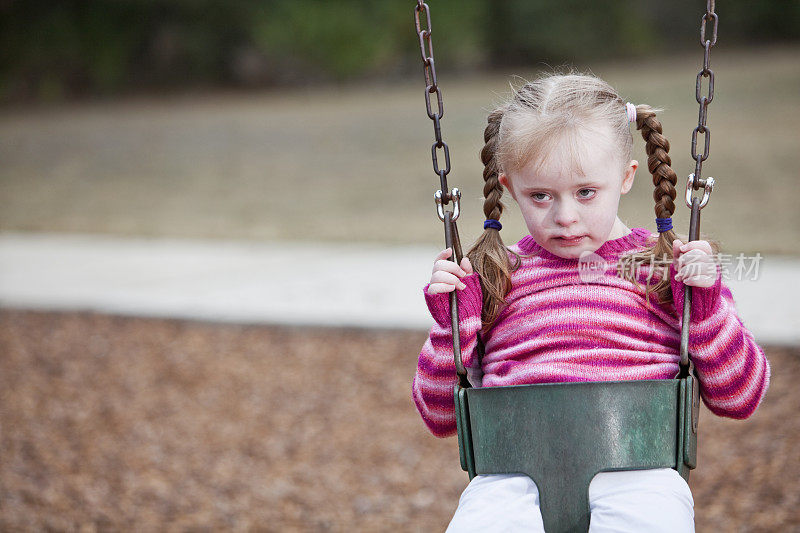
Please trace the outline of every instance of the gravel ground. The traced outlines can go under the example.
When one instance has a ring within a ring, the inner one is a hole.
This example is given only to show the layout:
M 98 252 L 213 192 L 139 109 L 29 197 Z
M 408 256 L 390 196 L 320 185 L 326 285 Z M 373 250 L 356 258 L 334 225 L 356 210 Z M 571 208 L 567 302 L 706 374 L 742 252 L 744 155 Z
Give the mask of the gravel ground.
M 410 382 L 426 332 L 287 328 L 123 317 L 84 313 L 53 313 L 0 310 L 0 530 L 93 530 L 443 531 L 468 480 L 459 467 L 456 439 L 435 439 L 424 427 L 410 397 Z M 695 497 L 697 531 L 797 531 L 800 527 L 800 418 L 796 417 L 800 399 L 800 349 L 767 348 L 774 375 L 768 396 L 758 412 L 746 422 L 717 418 L 705 409 L 701 412 L 699 468 L 689 480 Z

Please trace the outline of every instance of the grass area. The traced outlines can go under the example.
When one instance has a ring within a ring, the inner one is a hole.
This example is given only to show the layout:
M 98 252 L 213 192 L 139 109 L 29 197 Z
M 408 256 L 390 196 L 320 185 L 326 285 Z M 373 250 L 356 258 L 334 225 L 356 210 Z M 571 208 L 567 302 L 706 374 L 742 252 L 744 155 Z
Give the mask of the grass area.
M 431 199 L 439 180 L 432 172 L 429 154 L 433 131 L 425 114 L 421 77 L 397 85 L 303 90 L 245 96 L 226 95 L 88 104 L 60 108 L 4 110 L 0 115 L 0 230 L 109 233 L 124 235 L 297 240 L 385 241 L 392 243 L 442 242 L 442 231 Z M 795 126 L 800 118 L 800 66 L 797 47 L 727 51 L 721 46 L 713 52 L 717 91 L 709 112 L 711 156 L 704 168 L 719 184 L 703 217 L 704 231 L 719 239 L 728 252 L 800 254 L 797 170 L 791 159 L 800 151 L 800 139 Z M 442 127 L 454 161 L 449 183 L 463 191 L 462 240 L 470 243 L 481 229 L 482 179 L 478 156 L 485 117 L 498 93 L 506 91 L 508 76 L 500 74 L 458 79 L 440 66 L 446 112 Z M 702 58 L 699 52 L 681 57 L 595 65 L 593 71 L 608 80 L 632 101 L 665 108 L 662 118 L 680 180 L 694 169 L 689 156 L 690 133 L 698 118 L 693 85 Z M 654 226 L 649 175 L 641 170 L 632 192 L 622 200 L 621 217 L 630 226 Z M 506 241 L 513 242 L 526 233 L 520 216 L 513 210 L 504 220 Z M 680 204 L 676 227 L 688 228 L 688 211 Z M 636 136 L 637 160 L 645 161 L 643 142 Z M 532 77 L 535 66 L 512 73 Z

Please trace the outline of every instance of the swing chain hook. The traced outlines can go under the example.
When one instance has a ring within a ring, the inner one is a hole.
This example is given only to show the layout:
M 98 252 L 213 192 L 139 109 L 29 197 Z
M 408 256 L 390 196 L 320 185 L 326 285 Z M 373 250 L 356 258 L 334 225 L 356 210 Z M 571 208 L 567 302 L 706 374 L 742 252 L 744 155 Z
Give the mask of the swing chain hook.
M 450 220 L 454 222 L 459 218 L 460 212 L 460 205 L 461 193 L 458 188 L 453 188 L 451 192 L 447 195 L 453 203 L 453 208 Z M 437 208 L 437 213 L 441 221 L 445 221 L 445 216 L 443 205 L 446 203 L 443 198 L 443 194 L 442 190 L 437 190 L 434 197 Z
M 702 187 L 704 191 L 699 207 L 701 209 L 706 206 L 710 198 L 711 193 L 712 193 L 715 181 L 713 177 L 704 178 L 700 179 L 696 179 L 695 174 L 689 174 L 686 189 L 686 203 L 688 207 L 692 208 L 692 191 L 695 189 L 699 189 Z

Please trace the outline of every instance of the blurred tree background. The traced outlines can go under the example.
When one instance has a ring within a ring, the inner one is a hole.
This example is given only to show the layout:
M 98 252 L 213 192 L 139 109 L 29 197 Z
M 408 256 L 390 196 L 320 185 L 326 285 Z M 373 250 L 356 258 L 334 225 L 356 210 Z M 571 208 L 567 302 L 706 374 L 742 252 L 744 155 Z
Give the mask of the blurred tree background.
M 0 0 L 0 102 L 45 101 L 202 87 L 215 88 L 267 87 L 371 79 L 395 79 L 418 71 L 417 56 L 409 53 L 413 2 L 394 0 L 353 1 L 295 0 L 60 0 Z M 458 39 L 434 39 L 437 59 L 449 69 L 467 71 L 542 61 L 580 63 L 597 59 L 653 56 L 695 44 L 704 3 L 693 0 L 598 0 L 591 2 L 571 0 L 429 0 L 435 13 L 434 34 L 458 35 Z M 727 0 L 723 22 L 725 45 L 795 41 L 800 37 L 800 0 L 745 1 Z

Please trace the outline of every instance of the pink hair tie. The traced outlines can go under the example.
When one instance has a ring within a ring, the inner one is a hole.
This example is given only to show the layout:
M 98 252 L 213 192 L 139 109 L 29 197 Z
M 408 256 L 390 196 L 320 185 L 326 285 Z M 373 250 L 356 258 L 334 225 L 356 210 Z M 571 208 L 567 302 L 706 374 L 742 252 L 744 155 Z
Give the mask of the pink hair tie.
M 636 106 L 630 102 L 626 102 L 626 109 L 628 120 L 629 122 L 634 123 L 636 122 L 637 114 Z

